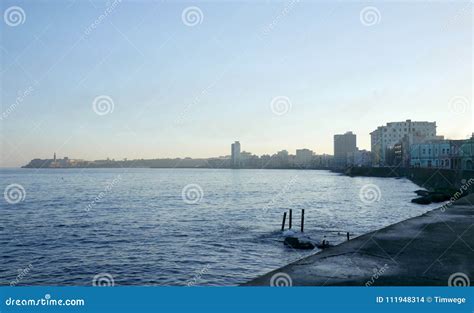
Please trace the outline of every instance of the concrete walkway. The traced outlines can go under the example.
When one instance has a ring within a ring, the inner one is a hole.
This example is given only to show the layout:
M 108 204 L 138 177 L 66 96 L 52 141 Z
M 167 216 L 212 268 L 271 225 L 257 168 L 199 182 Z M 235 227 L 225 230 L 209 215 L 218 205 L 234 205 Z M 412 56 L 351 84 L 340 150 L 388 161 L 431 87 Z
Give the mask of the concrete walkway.
M 474 194 L 463 198 L 445 209 L 441 208 L 429 212 L 423 215 L 400 222 L 374 232 L 363 235 L 341 244 L 300 260 L 252 280 L 244 285 L 269 286 L 273 276 L 278 273 L 284 273 L 290 276 L 293 286 L 321 286 L 325 285 L 362 286 L 368 285 L 375 286 L 447 286 L 449 278 L 461 285 L 466 280 L 466 276 L 454 273 L 464 273 L 472 282 L 474 278 L 474 205 Z

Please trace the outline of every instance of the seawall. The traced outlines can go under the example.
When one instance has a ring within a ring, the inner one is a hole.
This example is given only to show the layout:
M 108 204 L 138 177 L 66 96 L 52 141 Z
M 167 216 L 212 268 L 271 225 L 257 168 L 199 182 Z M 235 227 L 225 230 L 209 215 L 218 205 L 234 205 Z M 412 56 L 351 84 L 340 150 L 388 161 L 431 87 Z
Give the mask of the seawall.
M 474 277 L 474 208 L 474 195 L 472 194 L 450 205 L 428 212 L 420 216 L 406 220 L 358 237 L 300 260 L 261 276 L 245 284 L 247 286 L 270 286 L 282 282 L 287 285 L 300 286 L 444 286 L 461 282 L 467 286 Z
M 361 176 L 384 177 L 404 177 L 409 179 L 418 185 L 429 190 L 433 190 L 438 188 L 445 189 L 459 189 L 463 186 L 465 186 L 467 181 L 474 178 L 474 171 L 470 170 L 458 170 L 429 168 L 411 168 L 389 167 L 352 167 L 340 172 L 350 176 Z M 470 194 L 474 191 L 474 184 L 468 188 Z

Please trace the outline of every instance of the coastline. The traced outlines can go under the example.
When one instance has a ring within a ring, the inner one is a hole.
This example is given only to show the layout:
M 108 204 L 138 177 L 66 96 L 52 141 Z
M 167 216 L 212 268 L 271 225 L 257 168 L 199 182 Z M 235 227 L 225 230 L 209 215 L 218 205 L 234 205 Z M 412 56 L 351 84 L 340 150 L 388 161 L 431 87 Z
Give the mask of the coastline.
M 474 266 L 471 262 L 474 258 L 474 195 L 471 194 L 447 206 L 443 206 L 416 217 L 405 220 L 370 233 L 365 234 L 292 263 L 258 277 L 241 286 L 272 286 L 272 278 L 278 275 L 286 275 L 290 277 L 290 285 L 297 286 L 447 286 L 450 278 L 453 274 L 462 273 L 473 280 L 474 275 Z

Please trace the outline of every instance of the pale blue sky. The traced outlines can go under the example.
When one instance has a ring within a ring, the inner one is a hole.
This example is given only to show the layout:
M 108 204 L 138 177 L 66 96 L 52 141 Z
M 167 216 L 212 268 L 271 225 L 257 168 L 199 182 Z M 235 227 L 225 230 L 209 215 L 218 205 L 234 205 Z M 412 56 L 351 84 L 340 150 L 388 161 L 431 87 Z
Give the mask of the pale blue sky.
M 333 134 L 352 130 L 358 135 L 358 147 L 370 149 L 370 131 L 387 122 L 407 119 L 437 121 L 438 133 L 450 138 L 466 138 L 472 131 L 472 112 L 469 104 L 473 96 L 472 83 L 472 6 L 464 2 L 336 2 L 302 1 L 298 3 L 269 1 L 183 2 L 121 1 L 90 33 L 86 31 L 112 1 L 1 1 L 2 17 L 10 6 L 20 6 L 27 16 L 23 24 L 12 27 L 1 21 L 2 158 L 0 166 L 20 166 L 35 158 L 51 158 L 53 153 L 71 158 L 94 159 L 112 158 L 207 157 L 229 154 L 231 141 L 240 140 L 243 149 L 257 154 L 270 153 L 283 149 L 311 148 L 318 153 L 332 153 Z M 98 95 L 108 95 L 114 102 L 114 111 L 99 117 L 91 106 Z M 184 25 L 181 12 L 189 6 L 198 6 L 203 13 L 201 23 L 194 26 Z M 287 96 L 291 102 L 291 110 L 283 115 L 273 114 L 270 103 L 275 96 Z M 377 25 L 365 26 L 361 21 L 359 12 L 369 5 L 380 11 Z M 469 101 L 453 108 L 451 99 L 457 96 Z M 11 109 L 18 94 L 31 90 L 23 100 Z

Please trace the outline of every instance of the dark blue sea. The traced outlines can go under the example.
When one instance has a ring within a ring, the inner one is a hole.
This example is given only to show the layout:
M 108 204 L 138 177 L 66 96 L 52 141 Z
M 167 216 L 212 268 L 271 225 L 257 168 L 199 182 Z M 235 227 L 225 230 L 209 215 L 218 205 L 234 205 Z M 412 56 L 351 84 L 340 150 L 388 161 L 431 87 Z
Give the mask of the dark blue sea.
M 300 229 L 300 210 L 305 208 L 305 233 L 317 242 L 324 238 L 334 244 L 346 241 L 346 231 L 354 237 L 421 214 L 440 205 L 421 206 L 410 203 L 418 186 L 405 179 L 359 177 L 351 178 L 327 171 L 305 170 L 236 170 L 214 169 L 2 169 L 0 173 L 4 194 L 0 206 L 0 285 L 93 285 L 101 279 L 112 280 L 114 285 L 179 285 L 184 286 L 237 285 L 317 251 L 294 250 L 284 246 L 280 229 L 283 212 L 293 208 L 293 228 Z

